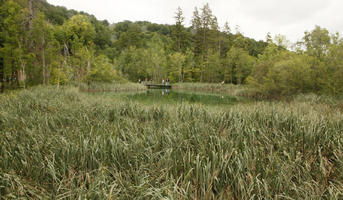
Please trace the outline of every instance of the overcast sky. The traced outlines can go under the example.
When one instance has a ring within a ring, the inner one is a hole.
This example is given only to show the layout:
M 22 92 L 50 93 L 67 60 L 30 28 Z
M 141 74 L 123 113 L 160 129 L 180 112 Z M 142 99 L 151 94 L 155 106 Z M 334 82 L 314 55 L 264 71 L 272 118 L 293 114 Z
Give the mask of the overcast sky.
M 267 33 L 284 35 L 293 42 L 299 40 L 303 37 L 304 31 L 309 31 L 313 29 L 315 25 L 319 25 L 328 29 L 331 33 L 338 32 L 343 33 L 343 0 L 48 0 L 48 2 L 54 5 L 58 5 L 95 15 L 99 19 L 105 19 L 112 23 L 119 22 L 124 20 L 137 21 L 148 21 L 163 24 L 173 24 L 176 10 L 179 5 L 182 9 L 185 17 L 185 25 L 189 27 L 193 12 L 195 7 L 201 8 L 205 3 L 209 3 L 214 15 L 218 18 L 219 25 L 222 27 L 227 20 L 232 30 L 238 25 L 245 36 L 251 37 L 260 40 L 265 40 Z

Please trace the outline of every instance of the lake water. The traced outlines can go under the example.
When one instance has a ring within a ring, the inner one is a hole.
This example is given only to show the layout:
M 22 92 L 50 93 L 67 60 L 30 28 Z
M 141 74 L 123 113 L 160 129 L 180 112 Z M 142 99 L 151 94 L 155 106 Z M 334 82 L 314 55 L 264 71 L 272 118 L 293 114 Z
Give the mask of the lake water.
M 183 91 L 164 89 L 155 89 L 151 90 L 147 90 L 146 92 L 135 93 L 131 93 L 123 95 L 123 98 L 127 98 L 128 100 L 137 101 L 144 103 L 187 103 L 196 103 L 210 105 L 229 105 L 238 103 L 241 100 L 236 97 L 223 94 L 213 93 L 203 93 L 195 92 Z

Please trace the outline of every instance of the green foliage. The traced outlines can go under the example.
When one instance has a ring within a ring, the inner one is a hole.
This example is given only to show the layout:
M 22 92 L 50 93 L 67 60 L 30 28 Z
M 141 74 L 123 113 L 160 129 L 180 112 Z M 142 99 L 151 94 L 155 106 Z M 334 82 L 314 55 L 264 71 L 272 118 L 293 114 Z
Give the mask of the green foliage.
M 143 46 L 142 36 L 141 29 L 137 24 L 129 24 L 128 26 L 128 30 L 120 34 L 120 37 L 118 41 L 116 42 L 119 49 L 124 49 L 130 47 L 134 47 L 138 48 Z
M 322 68 L 319 81 L 320 81 L 321 88 L 322 92 L 327 94 L 338 95 L 342 94 L 343 90 L 343 81 L 342 77 L 343 73 L 343 40 L 337 35 L 338 36 L 338 40 L 333 43 L 328 49 L 328 53 L 325 59 L 325 64 Z M 333 42 L 335 40 L 334 35 L 332 38 Z
M 160 37 L 158 34 L 154 34 L 150 41 L 148 42 L 147 57 L 147 70 L 148 74 L 150 74 L 152 79 L 155 81 L 161 82 L 161 80 L 165 80 L 168 74 L 167 67 L 167 58 L 165 48 L 163 41 L 164 37 Z
M 301 93 L 305 93 L 312 92 L 321 94 L 338 95 L 343 91 L 342 79 L 340 77 L 342 73 L 342 68 L 343 60 L 341 59 L 342 49 L 342 40 L 338 34 L 330 36 L 327 30 L 316 26 L 312 32 L 306 32 L 302 43 L 306 49 L 305 53 L 301 51 L 296 53 L 290 52 L 271 43 L 265 50 L 264 55 L 260 55 L 256 64 L 253 68 L 252 72 L 248 80 L 250 86 L 254 88 L 260 93 L 267 96 L 275 97 L 287 95 L 295 95 Z M 280 36 L 276 38 L 279 44 L 285 44 L 285 39 Z
M 292 56 L 286 60 L 282 60 L 277 62 L 270 68 L 268 72 L 264 78 L 264 92 L 265 92 L 271 95 L 292 95 L 302 93 L 306 93 L 312 91 L 313 87 L 313 83 L 311 75 L 311 68 L 308 62 L 308 58 L 305 56 Z
M 50 76 L 50 83 L 54 85 L 61 85 L 66 84 L 70 82 L 69 74 L 71 73 L 68 69 L 64 68 L 60 68 L 57 66 L 56 66 L 52 68 Z
M 44 1 L 33 1 L 33 12 L 27 0 L 9 0 L 0 5 L 1 12 L 0 35 L 1 42 L 0 57 L 1 62 L 0 73 L 1 88 L 15 88 L 19 86 L 30 86 L 40 84 L 64 84 L 69 82 L 98 81 L 102 78 L 107 82 L 113 74 L 109 73 L 107 77 L 101 75 L 111 67 L 105 67 L 111 65 L 117 70 L 116 80 L 121 76 L 131 81 L 151 79 L 156 83 L 168 78 L 175 82 L 195 81 L 212 82 L 220 82 L 224 79 L 222 72 L 222 64 L 230 48 L 239 41 L 243 42 L 250 55 L 256 56 L 264 49 L 261 43 L 240 35 L 234 35 L 229 31 L 221 32 L 216 18 L 207 3 L 200 9 L 200 13 L 195 12 L 192 28 L 184 27 L 185 20 L 181 7 L 176 10 L 175 25 L 161 25 L 143 21 L 134 22 L 126 21 L 111 25 L 106 21 L 99 21 L 93 16 L 85 13 L 51 5 Z M 100 59 L 106 63 L 101 64 L 96 60 L 100 56 L 106 56 L 110 60 Z M 227 30 L 231 28 L 227 26 Z
M 170 60 L 169 62 L 171 66 L 170 65 L 169 71 L 169 78 L 171 82 L 182 82 L 184 81 L 185 73 L 185 66 L 186 56 L 181 53 L 177 52 L 173 54 L 172 54 L 169 59 Z
M 120 76 L 116 70 L 115 70 L 113 65 L 111 64 L 106 56 L 98 56 L 95 60 L 94 65 L 85 77 L 85 81 L 88 82 L 106 82 L 119 81 L 123 81 L 124 79 L 120 77 Z
M 28 46 L 28 42 L 26 38 L 28 31 L 25 27 L 19 25 L 26 22 L 27 16 L 28 16 L 26 10 L 23 10 L 21 6 L 14 1 L 10 0 L 2 4 L 0 8 L 1 21 L 0 24 L 1 30 L 2 44 L 0 47 L 0 56 L 3 60 L 2 71 L 2 80 L 0 80 L 2 83 L 2 87 L 8 87 L 15 88 L 19 86 L 20 82 L 24 80 L 24 76 L 18 77 L 17 74 L 22 74 L 31 58 L 32 58 L 32 54 L 27 51 L 25 47 Z
M 188 33 L 186 29 L 184 26 L 184 22 L 185 18 L 184 18 L 182 9 L 179 7 L 178 7 L 175 18 L 176 22 L 175 25 L 172 30 L 173 45 L 173 49 L 176 51 L 181 52 L 185 52 L 189 46 L 190 44 L 190 39 L 189 41 L 190 36 L 189 31 Z
M 84 45 L 88 45 L 94 40 L 95 36 L 95 30 L 94 26 L 90 23 L 90 21 L 88 17 L 84 15 L 76 15 L 72 17 L 63 25 L 66 32 L 66 35 L 70 42 L 79 42 L 83 44 Z
M 308 83 L 311 79 L 311 69 L 308 62 L 309 58 L 305 56 L 289 52 L 285 50 L 280 50 L 275 44 L 270 44 L 265 50 L 264 54 L 259 57 L 256 64 L 254 66 L 251 74 L 248 78 L 248 83 L 255 88 L 259 90 L 262 94 L 270 96 L 288 95 L 292 95 L 296 94 L 300 92 L 307 92 L 312 88 L 307 85 L 311 85 Z
M 305 32 L 305 35 L 303 39 L 304 40 L 303 42 L 309 55 L 314 56 L 320 60 L 324 59 L 323 58 L 326 54 L 331 42 L 331 37 L 330 39 L 329 31 L 326 29 L 316 26 L 314 30 L 310 32 Z
M 129 80 L 133 82 L 137 82 L 139 79 L 143 80 L 148 77 L 147 70 L 148 55 L 146 50 L 142 49 L 138 49 L 134 47 L 129 48 L 122 51 L 116 63 L 119 68 L 125 77 Z
M 247 51 L 242 48 L 234 46 L 233 46 L 227 54 L 226 58 L 224 61 L 224 79 L 225 81 L 230 83 L 241 84 L 245 83 L 245 80 L 251 72 L 253 66 L 254 66 L 255 62 L 255 58 L 249 55 Z
M 273 42 L 272 37 L 268 33 L 266 42 L 254 40 L 246 37 L 237 29 L 237 33 L 233 34 L 229 25 L 225 24 L 224 31 L 220 31 L 216 16 L 212 12 L 208 3 L 199 9 L 195 8 L 191 21 L 192 26 L 188 28 L 184 26 L 186 20 L 180 7 L 176 11 L 174 25 L 161 25 L 143 21 L 134 22 L 126 21 L 111 25 L 106 21 L 99 21 L 94 16 L 53 6 L 43 1 L 34 2 L 34 15 L 32 19 L 28 0 L 9 0 L 3 2 L 0 7 L 0 38 L 1 42 L 0 51 L 0 84 L 1 91 L 6 88 L 13 88 L 30 86 L 40 84 L 62 84 L 70 82 L 95 81 L 103 81 L 108 82 L 123 79 L 135 82 L 146 79 L 156 82 L 169 78 L 173 82 L 202 82 L 244 84 L 248 83 L 257 93 L 267 96 L 291 95 L 306 92 L 321 94 L 339 95 L 343 92 L 342 71 L 342 39 L 339 34 L 330 35 L 329 30 L 317 26 L 311 31 L 306 32 L 302 41 L 297 43 L 297 50 L 293 52 L 287 49 L 290 45 L 288 40 L 283 35 L 276 35 Z
M 217 51 L 210 50 L 208 54 L 208 59 L 206 64 L 204 64 L 203 73 L 203 74 L 202 78 L 204 82 L 218 82 L 223 79 L 222 78 L 221 67 L 221 63 L 220 58 Z

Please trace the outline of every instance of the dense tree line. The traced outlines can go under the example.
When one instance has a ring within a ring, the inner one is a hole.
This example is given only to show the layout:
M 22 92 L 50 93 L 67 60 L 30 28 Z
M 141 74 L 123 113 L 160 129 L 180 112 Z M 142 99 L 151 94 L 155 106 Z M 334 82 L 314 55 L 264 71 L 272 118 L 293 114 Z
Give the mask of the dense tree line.
M 322 94 L 341 95 L 343 91 L 343 41 L 338 33 L 330 35 L 329 30 L 317 26 L 310 32 L 305 32 L 305 35 L 301 41 L 297 43 L 297 47 L 295 51 L 288 51 L 282 47 L 282 40 L 277 42 L 278 46 L 274 43 L 270 43 L 262 54 L 258 56 L 257 62 L 253 67 L 247 82 L 261 94 L 271 96 L 290 95 L 300 93 L 306 93 L 313 92 Z
M 190 27 L 185 27 L 185 19 L 181 8 L 176 9 L 174 25 L 164 25 L 141 21 L 137 22 L 125 21 L 110 25 L 106 20 L 100 21 L 91 15 L 57 6 L 53 6 L 42 0 L 0 0 L 0 90 L 42 84 L 64 84 L 72 81 L 79 82 L 104 81 L 108 82 L 117 81 L 135 81 L 148 79 L 158 82 L 167 78 L 174 82 L 221 82 L 237 84 L 249 84 L 256 92 L 270 96 L 292 94 L 302 92 L 313 92 L 333 94 L 339 94 L 343 89 L 342 77 L 343 73 L 342 64 L 342 39 L 338 34 L 332 35 L 325 29 L 317 27 L 311 32 L 306 32 L 304 38 L 297 45 L 297 50 L 291 51 L 287 50 L 285 37 L 278 35 L 273 41 L 268 34 L 266 41 L 256 41 L 246 37 L 237 29 L 234 34 L 227 23 L 221 28 L 207 3 L 199 9 L 195 7 Z
M 111 60 L 107 55 L 111 55 L 110 47 L 113 46 L 111 39 L 111 33 L 108 21 L 99 21 L 93 16 L 88 15 L 68 10 L 63 7 L 50 6 L 47 2 L 39 0 L 2 0 L 0 8 L 0 38 L 1 42 L 0 57 L 0 83 L 2 92 L 5 88 L 27 87 L 27 85 L 48 84 L 63 84 L 72 81 L 102 81 L 123 80 L 120 74 L 115 68 Z
M 239 51 L 244 52 L 244 56 L 255 57 L 262 52 L 266 45 L 263 41 L 256 42 L 239 34 L 233 34 L 227 26 L 225 31 L 220 31 L 217 21 L 207 3 L 199 12 L 196 7 L 191 27 L 184 27 L 185 20 L 181 8 L 177 9 L 175 16 L 176 25 L 161 25 L 143 21 L 137 22 L 126 21 L 115 24 L 110 24 L 106 21 L 99 21 L 94 16 L 59 7 L 53 6 L 42 0 L 3 0 L 0 7 L 1 23 L 1 67 L 0 72 L 1 88 L 13 88 L 41 84 L 62 84 L 72 81 L 121 81 L 125 80 L 134 81 L 147 79 L 157 81 L 168 78 L 174 82 L 194 81 L 213 82 L 224 81 L 241 84 L 248 74 L 243 70 L 236 70 L 236 66 L 243 63 L 229 62 L 227 58 L 229 50 L 234 54 L 231 47 L 236 45 Z M 235 69 L 231 70 L 223 70 L 229 66 Z M 222 71 L 226 71 L 225 75 Z

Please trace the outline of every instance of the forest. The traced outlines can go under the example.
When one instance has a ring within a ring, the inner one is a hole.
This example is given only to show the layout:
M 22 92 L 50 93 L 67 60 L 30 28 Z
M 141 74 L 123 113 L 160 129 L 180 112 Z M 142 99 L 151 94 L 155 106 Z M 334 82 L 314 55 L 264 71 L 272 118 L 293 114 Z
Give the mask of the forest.
M 207 3 L 201 8 L 195 7 L 192 19 L 185 19 L 181 7 L 175 9 L 175 25 L 164 25 L 143 21 L 132 22 L 127 21 L 111 24 L 106 20 L 100 21 L 93 16 L 86 13 L 51 5 L 43 0 L 1 0 L 0 19 L 0 87 L 2 92 L 9 89 L 22 88 L 41 84 L 46 85 L 61 85 L 73 82 L 135 82 L 146 79 L 159 82 L 163 79 L 169 79 L 173 82 L 195 82 L 245 84 L 251 88 L 254 93 L 272 97 L 302 93 L 311 93 L 335 95 L 342 94 L 343 88 L 343 41 L 339 33 L 330 33 L 327 29 L 317 26 L 311 31 L 305 31 L 303 39 L 291 45 L 283 35 L 277 35 L 273 38 L 268 32 L 266 36 L 266 41 L 258 41 L 244 36 L 237 26 L 234 31 L 226 22 L 221 28 Z M 191 27 L 185 27 L 186 20 L 191 20 Z

